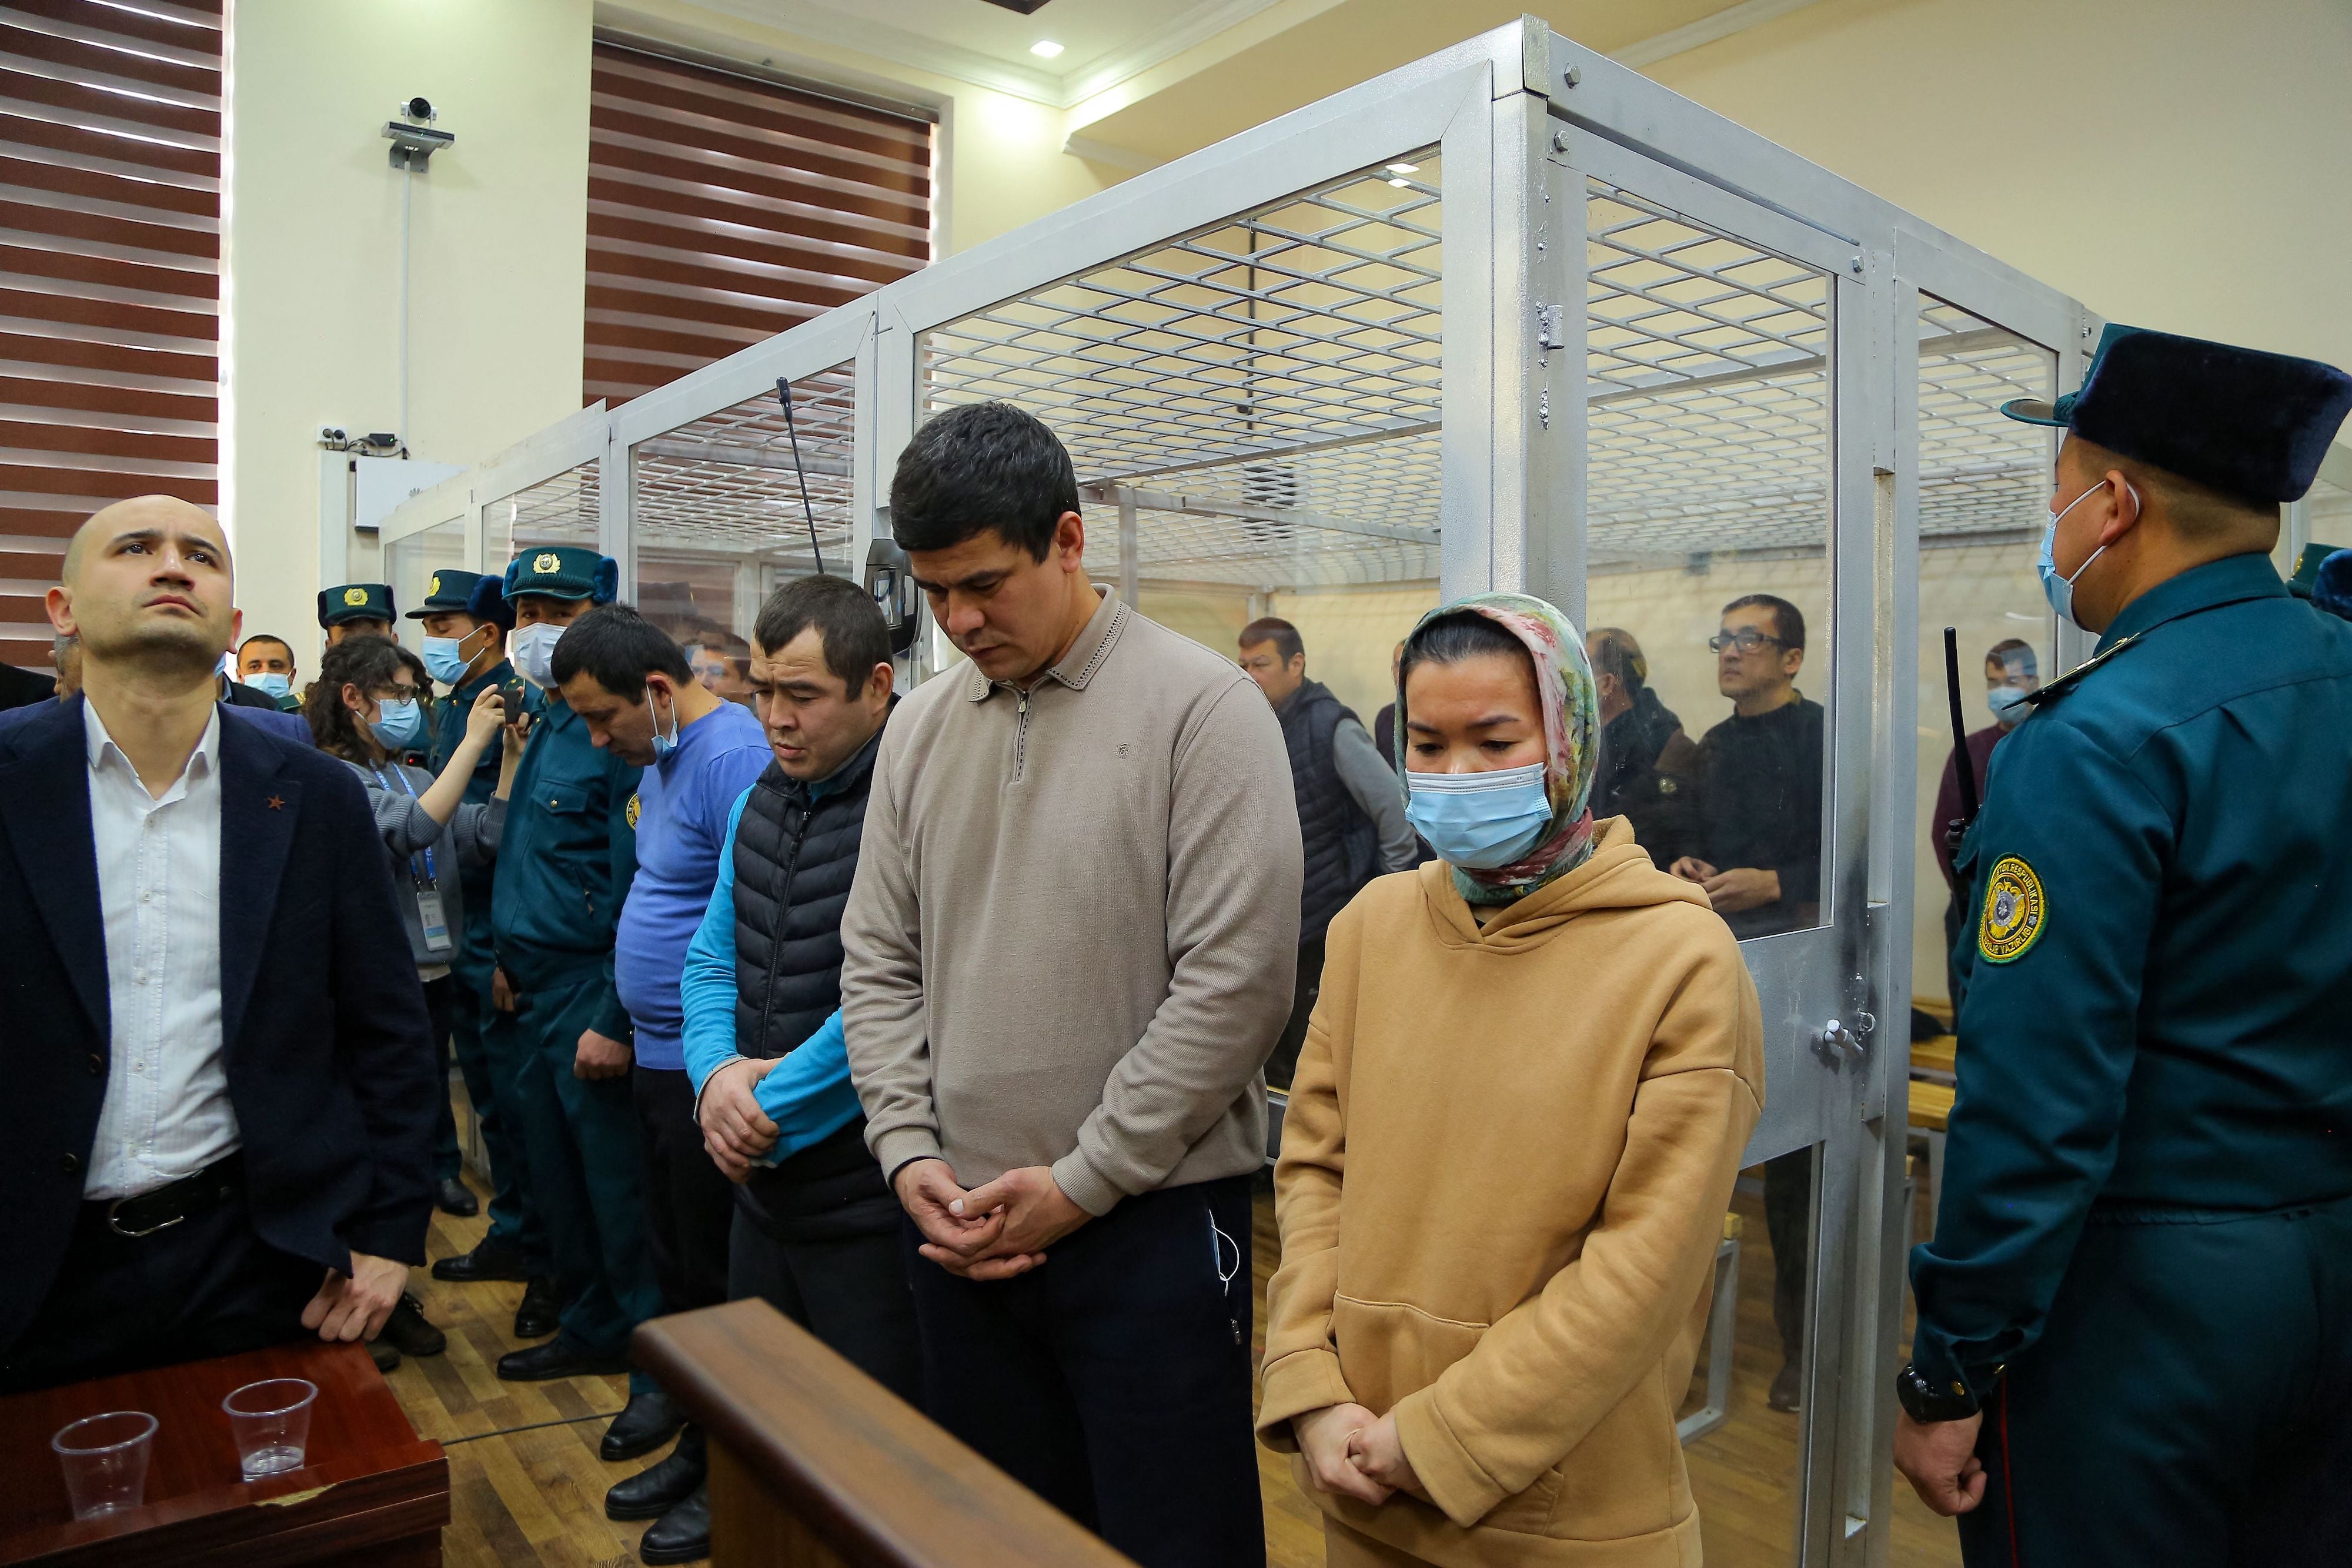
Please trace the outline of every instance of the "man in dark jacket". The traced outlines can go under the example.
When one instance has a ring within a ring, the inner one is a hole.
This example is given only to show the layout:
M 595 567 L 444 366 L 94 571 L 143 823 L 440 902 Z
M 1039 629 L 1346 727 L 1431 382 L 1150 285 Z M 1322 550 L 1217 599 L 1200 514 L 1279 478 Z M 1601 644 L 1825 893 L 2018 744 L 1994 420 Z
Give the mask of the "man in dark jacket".
M 1273 705 L 1288 750 L 1305 857 L 1298 957 L 1293 1012 L 1265 1069 L 1269 1085 L 1289 1084 L 1319 989 L 1328 924 L 1362 886 L 1381 873 L 1412 869 L 1421 858 L 1392 763 L 1386 761 L 1360 720 L 1326 685 L 1306 678 L 1304 642 L 1294 624 L 1271 616 L 1251 622 L 1239 635 L 1240 664 Z
M 765 726 L 773 761 L 735 804 L 707 915 L 690 946 L 681 984 L 687 1071 L 698 1090 L 697 1116 L 711 1157 L 737 1186 L 728 1249 L 729 1299 L 763 1298 L 911 1404 L 920 1397 L 919 1344 L 898 1241 L 899 1206 L 865 1141 L 865 1120 L 850 1081 L 840 1024 L 841 918 L 856 869 L 873 762 L 893 698 L 888 626 L 861 586 L 820 575 L 788 583 L 763 605 L 751 642 L 754 706 Z M 689 1426 L 671 1458 L 611 1490 L 606 1511 L 615 1519 L 660 1515 L 641 1547 L 647 1562 L 681 1562 L 709 1542 L 705 1448 L 700 1431 Z
M 1594 672 L 1604 736 L 1591 805 L 1595 820 L 1624 815 L 1658 869 L 1666 869 L 1698 847 L 1702 823 L 1701 758 L 1699 749 L 1646 683 L 1648 664 L 1632 633 L 1614 627 L 1596 629 L 1587 636 L 1587 653 Z
M 31 1388 L 253 1348 L 313 1330 L 325 1339 L 373 1338 L 401 1299 L 409 1266 L 423 1262 L 435 1083 L 425 1003 L 412 967 L 383 962 L 382 933 L 401 927 L 390 873 L 360 783 L 337 759 L 223 713 L 214 672 L 232 636 L 232 560 L 219 523 L 184 500 L 147 496 L 104 507 L 76 536 L 47 612 L 82 648 L 83 693 L 0 726 L 0 993 L 11 1022 L 10 1121 L 1 1146 L 0 1389 Z

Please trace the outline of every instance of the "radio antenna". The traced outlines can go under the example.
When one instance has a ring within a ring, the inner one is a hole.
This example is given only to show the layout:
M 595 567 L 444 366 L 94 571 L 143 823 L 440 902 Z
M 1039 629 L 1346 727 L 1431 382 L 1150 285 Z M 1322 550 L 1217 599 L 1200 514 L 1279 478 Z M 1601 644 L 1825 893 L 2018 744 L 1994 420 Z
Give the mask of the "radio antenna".
M 795 471 L 818 575 L 824 575 L 822 554 L 793 417 L 792 391 L 789 379 L 780 377 L 777 382 L 777 392 L 785 416 Z

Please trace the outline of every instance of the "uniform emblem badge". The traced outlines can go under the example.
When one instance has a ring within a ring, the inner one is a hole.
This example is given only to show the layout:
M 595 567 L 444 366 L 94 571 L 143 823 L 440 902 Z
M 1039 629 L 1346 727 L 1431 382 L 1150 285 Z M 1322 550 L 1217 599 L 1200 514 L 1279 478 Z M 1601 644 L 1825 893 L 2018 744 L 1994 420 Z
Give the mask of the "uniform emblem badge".
M 633 831 L 638 824 L 640 811 L 640 801 L 637 794 L 633 793 L 625 807 L 625 819 L 628 826 Z
M 432 578 L 428 592 L 428 596 L 438 597 L 441 592 L 441 579 L 436 572 Z
M 554 574 L 562 570 L 561 557 L 552 551 L 540 553 L 532 561 L 532 569 L 535 573 L 545 575 Z
M 345 589 L 342 597 L 342 601 L 346 607 L 358 607 L 365 605 L 369 600 L 365 589 L 354 587 Z
M 2034 871 L 2022 859 L 2010 855 L 1997 862 L 1989 875 L 1978 940 L 1980 955 L 1988 961 L 2005 964 L 2019 958 L 2035 944 L 2046 920 L 2044 892 Z

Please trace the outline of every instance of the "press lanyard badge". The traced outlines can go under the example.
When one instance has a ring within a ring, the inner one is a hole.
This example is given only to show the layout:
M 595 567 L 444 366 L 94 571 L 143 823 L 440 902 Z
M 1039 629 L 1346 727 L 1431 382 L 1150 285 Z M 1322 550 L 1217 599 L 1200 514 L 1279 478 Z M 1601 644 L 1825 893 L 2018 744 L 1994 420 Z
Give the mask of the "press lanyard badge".
M 452 945 L 446 923 L 442 898 L 438 892 L 420 885 L 415 894 L 423 936 L 428 952 L 442 953 L 450 951 Z
M 437 878 L 433 852 L 429 847 L 420 855 L 411 855 L 409 862 L 415 887 L 421 932 L 428 953 L 451 952 L 453 944 L 450 937 L 443 899 L 437 889 Z M 414 787 L 396 763 L 393 773 L 412 800 L 417 799 Z M 381 769 L 376 770 L 377 780 L 387 788 Z

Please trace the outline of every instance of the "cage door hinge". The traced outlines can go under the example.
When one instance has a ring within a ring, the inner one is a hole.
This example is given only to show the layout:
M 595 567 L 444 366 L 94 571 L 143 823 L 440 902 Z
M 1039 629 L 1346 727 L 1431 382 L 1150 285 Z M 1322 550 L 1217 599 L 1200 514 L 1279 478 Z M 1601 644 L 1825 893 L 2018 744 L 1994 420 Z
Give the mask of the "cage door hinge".
M 1538 303 L 1536 307 L 1536 320 L 1538 346 L 1546 350 L 1566 348 L 1565 305 Z

